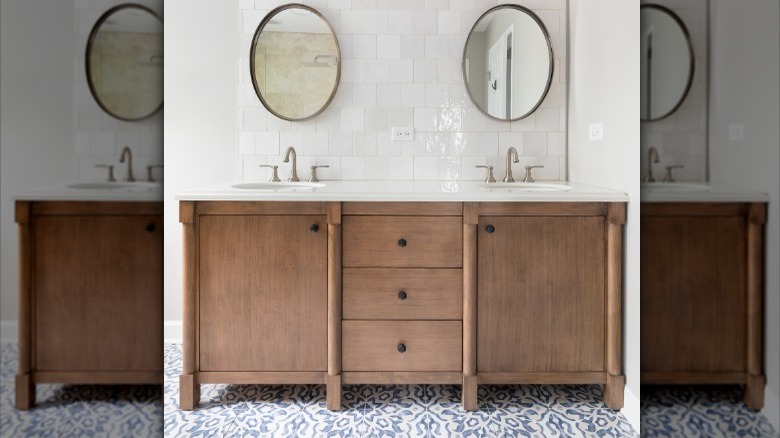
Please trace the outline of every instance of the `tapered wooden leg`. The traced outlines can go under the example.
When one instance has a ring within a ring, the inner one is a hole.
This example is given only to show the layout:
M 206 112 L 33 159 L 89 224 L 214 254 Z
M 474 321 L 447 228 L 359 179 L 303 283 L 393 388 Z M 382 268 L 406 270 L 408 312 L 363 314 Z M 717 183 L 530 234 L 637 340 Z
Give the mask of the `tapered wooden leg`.
M 752 409 L 758 410 L 764 407 L 764 397 L 765 377 L 762 375 L 748 375 L 744 395 L 744 402 Z
M 336 411 L 340 410 L 341 406 L 342 388 L 340 375 L 336 375 L 334 376 L 327 376 L 326 385 L 326 400 L 327 410 Z
M 624 402 L 624 393 L 625 379 L 623 375 L 611 375 L 607 374 L 607 381 L 604 388 L 604 400 L 608 407 L 616 411 L 622 409 Z
M 477 376 L 464 376 L 462 388 L 462 399 L 464 410 L 469 411 L 478 411 L 478 393 Z
M 194 375 L 190 374 L 191 375 L 180 375 L 179 384 L 180 395 L 179 406 L 181 410 L 194 410 L 198 405 L 200 398 L 200 385 Z
M 35 385 L 30 374 L 17 374 L 15 377 L 15 401 L 16 409 L 23 410 L 28 410 L 35 404 Z

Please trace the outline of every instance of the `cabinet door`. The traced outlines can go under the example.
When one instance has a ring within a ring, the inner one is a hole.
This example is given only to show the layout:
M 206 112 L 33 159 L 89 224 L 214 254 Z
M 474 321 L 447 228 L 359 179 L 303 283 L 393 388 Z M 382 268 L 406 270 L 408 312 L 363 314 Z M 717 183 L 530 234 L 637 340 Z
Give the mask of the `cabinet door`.
M 200 286 L 199 305 L 200 371 L 327 371 L 327 224 L 325 216 L 199 216 Z M 318 231 L 311 231 L 311 225 L 317 225 Z
M 35 218 L 33 226 L 34 252 L 34 324 L 35 368 L 40 371 L 162 371 L 163 245 L 162 218 L 158 216 L 98 216 L 41 216 Z
M 478 309 L 477 372 L 489 373 L 512 372 L 558 372 L 603 371 L 605 366 L 605 226 L 603 217 L 480 217 L 478 235 Z
M 746 307 L 746 261 L 745 220 L 741 217 L 645 217 L 641 221 L 641 370 L 651 372 L 676 371 L 745 371 Z

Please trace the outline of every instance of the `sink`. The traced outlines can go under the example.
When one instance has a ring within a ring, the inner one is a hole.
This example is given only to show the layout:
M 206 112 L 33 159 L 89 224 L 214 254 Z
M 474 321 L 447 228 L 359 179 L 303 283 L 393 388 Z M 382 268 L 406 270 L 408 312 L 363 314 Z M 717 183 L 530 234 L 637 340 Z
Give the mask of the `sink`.
M 68 184 L 69 188 L 85 190 L 103 190 L 126 189 L 152 189 L 161 187 L 161 183 L 137 182 L 79 182 L 77 183 L 72 183 Z
M 234 188 L 246 190 L 271 191 L 308 191 L 317 188 L 325 187 L 325 183 L 297 182 L 253 182 L 249 183 L 243 183 L 233 184 L 232 187 Z
M 706 191 L 710 189 L 709 185 L 705 183 L 682 183 L 655 182 L 651 183 L 641 183 L 641 190 L 645 190 L 663 192 L 697 192 Z
M 479 185 L 480 187 L 490 189 L 499 189 L 513 191 L 521 191 L 534 192 L 538 191 L 542 192 L 561 191 L 570 190 L 571 186 L 563 184 L 551 183 L 527 183 L 519 182 L 511 183 L 497 182 L 495 183 L 484 183 Z

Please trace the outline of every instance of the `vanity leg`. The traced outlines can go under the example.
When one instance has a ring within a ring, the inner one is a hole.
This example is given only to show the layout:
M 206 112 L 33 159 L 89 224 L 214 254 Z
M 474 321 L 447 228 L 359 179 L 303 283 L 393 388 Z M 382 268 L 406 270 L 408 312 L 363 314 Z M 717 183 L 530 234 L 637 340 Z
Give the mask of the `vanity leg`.
M 752 375 L 748 374 L 744 392 L 744 401 L 750 409 L 758 410 L 764 407 L 764 397 L 765 377 L 762 375 Z
M 34 405 L 36 393 L 35 390 L 35 385 L 30 374 L 17 374 L 15 377 L 15 405 L 17 410 L 28 410 Z
M 604 388 L 604 401 L 610 409 L 612 409 L 616 411 L 622 409 L 624 402 L 624 393 L 625 379 L 623 375 L 613 375 L 607 374 L 607 381 Z
M 327 376 L 326 393 L 326 401 L 327 409 L 333 411 L 339 411 L 341 407 L 342 388 L 341 383 L 341 375 L 336 375 L 334 376 Z
M 478 411 L 478 391 L 477 376 L 464 376 L 462 388 L 462 399 L 464 410 L 469 411 Z
M 181 410 L 194 410 L 198 405 L 200 398 L 200 384 L 198 383 L 195 375 L 191 374 L 187 375 L 180 375 L 179 384 L 180 395 L 179 406 Z

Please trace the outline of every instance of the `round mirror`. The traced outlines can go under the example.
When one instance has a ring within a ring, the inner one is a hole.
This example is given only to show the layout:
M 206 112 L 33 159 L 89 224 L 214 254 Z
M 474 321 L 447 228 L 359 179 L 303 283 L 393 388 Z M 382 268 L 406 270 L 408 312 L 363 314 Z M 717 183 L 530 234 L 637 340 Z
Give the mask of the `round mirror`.
M 93 96 L 101 108 L 113 117 L 127 121 L 141 120 L 152 115 L 162 107 L 163 99 L 163 23 L 161 17 L 147 7 L 135 4 L 123 4 L 110 9 L 99 18 L 90 34 L 86 50 L 86 69 L 88 85 Z
M 641 38 L 641 71 L 640 75 L 641 85 L 641 120 L 646 121 L 659 120 L 671 114 L 681 105 L 691 86 L 694 69 L 694 59 L 690 36 L 684 24 L 676 14 L 667 8 L 654 4 L 641 6 L 640 20 Z
M 489 10 L 479 18 L 471 30 L 464 49 L 463 74 L 468 92 L 473 102 L 482 112 L 495 119 L 508 121 L 521 119 L 529 115 L 539 106 L 549 90 L 553 72 L 553 52 L 548 32 L 538 16 L 526 8 L 514 5 L 500 5 Z
M 328 22 L 319 12 L 305 5 L 289 4 L 272 10 L 260 23 L 254 35 L 250 53 L 251 78 L 256 92 L 263 105 L 272 113 L 282 119 L 296 121 L 310 119 L 324 110 L 335 94 L 340 79 L 340 50 L 334 31 Z

